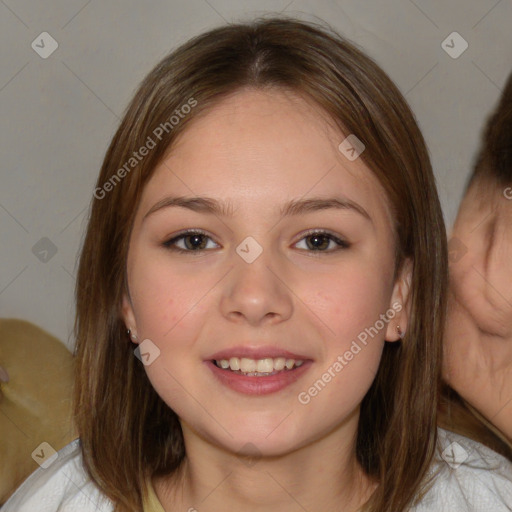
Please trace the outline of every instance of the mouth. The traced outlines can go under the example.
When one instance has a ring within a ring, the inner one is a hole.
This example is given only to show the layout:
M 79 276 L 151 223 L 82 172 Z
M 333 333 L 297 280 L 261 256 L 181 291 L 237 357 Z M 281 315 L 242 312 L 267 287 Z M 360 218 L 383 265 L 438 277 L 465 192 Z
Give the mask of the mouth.
M 232 349 L 229 353 L 217 353 L 214 358 L 203 361 L 211 372 L 216 381 L 224 387 L 241 394 L 255 396 L 263 396 L 276 393 L 290 387 L 307 373 L 313 364 L 313 360 L 302 356 L 293 358 L 290 352 L 274 350 L 269 356 L 243 357 L 248 355 L 247 350 L 241 355 L 239 350 L 237 356 Z
M 255 359 L 244 357 L 232 357 L 228 359 L 224 358 L 210 360 L 218 368 L 232 373 L 249 377 L 266 377 L 276 375 L 285 372 L 291 372 L 303 365 L 305 361 L 302 359 L 298 359 L 282 357 L 273 358 L 269 357 L 259 359 Z

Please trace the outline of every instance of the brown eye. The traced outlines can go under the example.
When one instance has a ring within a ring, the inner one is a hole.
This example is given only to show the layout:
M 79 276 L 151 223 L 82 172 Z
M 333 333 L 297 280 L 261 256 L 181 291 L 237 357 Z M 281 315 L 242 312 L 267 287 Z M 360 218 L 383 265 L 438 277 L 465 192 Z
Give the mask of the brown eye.
M 171 250 L 183 252 L 197 252 L 205 250 L 207 245 L 207 240 L 211 238 L 205 233 L 201 231 L 187 231 L 163 243 L 163 246 Z M 177 243 L 183 241 L 183 247 L 179 247 Z
M 313 251 L 322 252 L 333 252 L 339 249 L 346 249 L 351 245 L 330 233 L 323 231 L 311 231 L 304 236 L 301 240 L 306 240 L 306 248 L 309 252 Z M 330 246 L 332 250 L 327 250 Z M 330 244 L 334 242 L 334 246 Z

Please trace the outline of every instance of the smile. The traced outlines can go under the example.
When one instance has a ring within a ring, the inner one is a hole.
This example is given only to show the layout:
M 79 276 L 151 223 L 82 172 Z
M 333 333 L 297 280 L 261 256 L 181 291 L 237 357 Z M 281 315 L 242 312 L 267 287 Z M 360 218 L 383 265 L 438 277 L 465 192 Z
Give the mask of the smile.
M 223 387 L 245 395 L 265 395 L 278 392 L 290 386 L 304 375 L 313 364 L 313 360 L 297 360 L 281 358 L 266 358 L 257 360 L 245 358 L 238 358 L 234 357 L 229 359 L 203 361 L 211 371 L 217 382 Z
M 248 376 L 256 376 L 254 377 L 274 375 L 282 371 L 288 371 L 300 366 L 305 362 L 302 360 L 288 359 L 283 357 L 273 358 L 254 359 L 246 358 L 231 357 L 229 360 L 227 359 L 214 360 L 215 365 L 220 368 Z

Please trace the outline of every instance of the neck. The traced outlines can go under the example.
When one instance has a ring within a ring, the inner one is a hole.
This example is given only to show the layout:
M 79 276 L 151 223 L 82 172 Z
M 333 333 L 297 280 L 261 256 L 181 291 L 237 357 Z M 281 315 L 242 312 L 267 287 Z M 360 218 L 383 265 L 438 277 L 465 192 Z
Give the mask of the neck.
M 155 491 L 166 511 L 185 510 L 207 512 L 221 512 L 238 509 L 259 512 L 292 512 L 335 510 L 354 512 L 367 500 L 375 489 L 377 483 L 366 476 L 356 459 L 355 448 L 358 414 L 358 410 L 342 426 L 309 444 L 283 455 L 266 456 L 259 453 L 251 459 L 224 449 L 203 439 L 182 423 L 187 455 L 177 474 L 154 479 Z

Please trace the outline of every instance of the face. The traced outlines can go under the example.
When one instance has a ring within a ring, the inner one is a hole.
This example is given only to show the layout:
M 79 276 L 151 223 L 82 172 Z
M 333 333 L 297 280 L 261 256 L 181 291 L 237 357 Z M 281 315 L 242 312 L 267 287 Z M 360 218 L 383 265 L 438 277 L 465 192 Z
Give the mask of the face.
M 406 277 L 393 282 L 394 234 L 384 191 L 360 158 L 350 162 L 337 147 L 346 138 L 307 102 L 289 93 L 243 90 L 222 101 L 188 126 L 145 187 L 132 231 L 127 262 L 129 294 L 122 301 L 125 324 L 158 356 L 144 368 L 158 395 L 179 415 L 182 425 L 208 441 L 237 453 L 247 443 L 252 443 L 262 453 L 276 456 L 336 432 L 357 415 L 360 402 L 371 385 L 378 367 L 384 342 L 398 340 L 397 325 L 406 330 Z M 228 359 L 244 354 L 264 359 L 293 354 L 305 362 L 301 365 L 273 376 L 243 376 L 211 363 L 217 357 Z M 227 204 L 224 212 L 212 212 L 199 201 L 185 206 L 170 205 L 169 197 L 205 197 Z M 339 201 L 337 208 L 325 202 L 322 208 L 296 208 L 280 214 L 289 202 L 314 199 Z
M 455 306 L 452 312 L 452 320 L 448 322 L 445 331 L 445 338 L 450 340 L 467 338 L 477 325 L 480 336 L 483 332 L 506 337 L 512 330 L 510 279 L 512 269 L 510 250 L 512 246 L 512 204 L 509 193 L 512 189 L 498 186 L 490 180 L 477 179 L 469 188 L 462 201 L 451 234 L 451 253 L 450 276 L 451 306 Z M 456 364 L 452 371 L 460 369 Z M 468 314 L 472 321 L 468 322 Z

